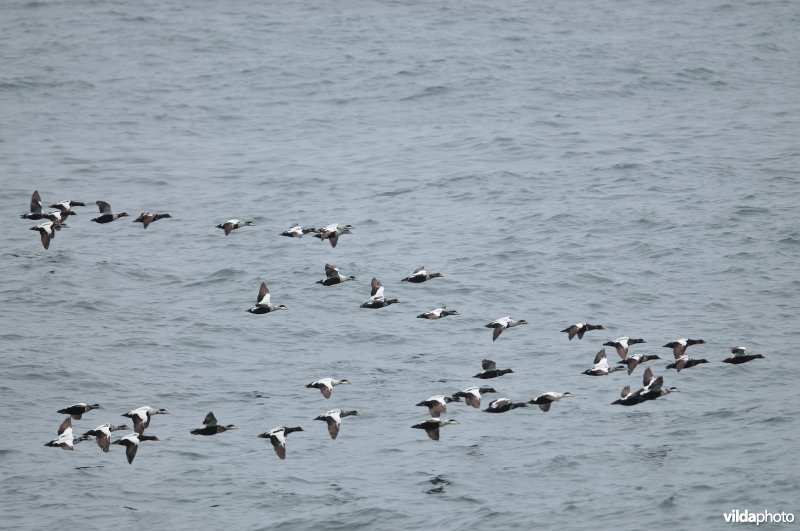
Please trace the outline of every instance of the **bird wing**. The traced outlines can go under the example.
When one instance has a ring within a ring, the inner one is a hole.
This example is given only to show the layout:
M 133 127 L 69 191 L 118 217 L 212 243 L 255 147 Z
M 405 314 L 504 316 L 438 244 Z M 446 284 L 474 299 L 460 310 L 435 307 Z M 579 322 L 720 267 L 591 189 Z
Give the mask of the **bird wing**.
M 38 191 L 34 191 L 31 197 L 30 208 L 30 213 L 41 213 L 42 207 L 41 198 Z
M 544 412 L 548 412 L 550 409 L 552 402 L 546 402 L 544 403 L 538 404 L 540 409 Z
M 256 304 L 258 306 L 264 306 L 269 305 L 270 301 L 270 294 L 266 283 L 262 281 L 259 291 Z
M 285 438 L 282 431 L 275 433 L 270 435 L 270 440 L 276 453 L 281 460 L 284 460 L 286 457 L 286 453 Z
M 72 424 L 72 420 L 71 416 L 68 416 L 61 424 L 58 429 L 57 433 L 59 436 L 63 434 L 68 428 L 71 428 Z
M 132 464 L 138 449 L 138 445 L 130 441 L 126 441 L 126 455 L 128 463 Z
M 203 421 L 203 424 L 210 427 L 217 426 L 217 422 L 218 422 L 213 412 L 209 412 L 205 417 Z
M 112 213 L 110 204 L 104 201 L 96 201 L 96 205 L 97 205 L 101 214 Z
M 506 326 L 495 326 L 493 332 L 493 341 L 494 341 L 500 336 L 503 331 L 505 327 Z
M 605 349 L 601 349 L 596 355 L 594 359 L 594 364 L 597 365 L 602 359 L 606 359 L 606 356 Z M 607 365 L 607 360 L 606 362 L 606 367 Z
M 331 396 L 332 391 L 332 387 L 327 385 L 323 383 L 320 383 L 318 387 L 322 394 L 328 400 Z
M 43 229 L 39 230 L 42 246 L 47 250 L 49 247 L 51 239 L 51 232 Z
M 654 375 L 651 368 L 649 366 L 645 371 L 643 377 L 643 386 L 645 387 L 649 386 L 653 379 L 654 379 Z M 635 361 L 634 363 L 634 368 L 635 366 Z M 630 373 L 630 368 L 629 370 L 629 375 Z
M 329 416 L 325 418 L 328 428 L 329 433 L 332 439 L 336 439 L 338 435 L 340 427 L 340 422 L 333 418 Z
M 496 364 L 493 360 L 485 359 L 483 360 L 482 361 L 482 367 L 484 371 L 496 370 Z
M 430 439 L 437 441 L 439 440 L 440 435 L 439 426 L 425 430 Z
M 371 299 L 375 300 L 380 299 L 384 297 L 384 292 L 382 283 L 374 276 L 371 283 Z
M 141 215 L 144 229 L 148 229 L 147 228 L 151 222 L 155 220 L 156 216 L 156 214 L 152 212 L 148 212 Z
M 339 270 L 337 266 L 330 264 L 326 263 L 325 268 L 326 278 L 331 278 L 338 277 L 339 275 Z

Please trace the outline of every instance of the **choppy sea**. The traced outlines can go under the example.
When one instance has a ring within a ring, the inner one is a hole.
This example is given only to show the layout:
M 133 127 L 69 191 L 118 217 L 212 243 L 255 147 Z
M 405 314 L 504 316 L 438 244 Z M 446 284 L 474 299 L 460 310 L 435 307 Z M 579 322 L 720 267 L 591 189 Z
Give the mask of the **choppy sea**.
M 7 1 L 0 4 L 0 213 L 0 321 L 2 528 L 161 529 L 726 529 L 723 514 L 734 509 L 799 512 L 800 471 L 797 463 L 800 281 L 800 67 L 800 4 L 792 1 L 438 1 Z M 104 405 L 73 423 L 77 434 L 144 404 L 169 410 L 146 430 L 162 440 L 143 443 L 131 466 L 118 446 L 106 455 L 89 441 L 69 452 L 47 447 L 63 417 L 55 411 L 78 401 Z M 648 364 L 681 392 L 631 408 L 610 405 L 624 385 L 641 386 L 641 369 L 594 378 L 582 375 L 604 342 L 620 335 L 647 339 L 636 351 L 663 357 Z M 533 407 L 493 416 L 454 402 L 438 442 L 409 427 L 428 415 L 416 402 L 485 382 L 515 401 L 550 391 L 573 392 L 545 414 Z M 47 205 L 66 199 L 84 201 L 45 251 L 24 214 L 35 189 Z M 277 235 L 294 223 L 315 227 L 336 222 L 356 226 L 335 248 L 312 237 L 292 239 Z M 711 362 L 676 373 L 665 368 L 671 353 L 661 345 L 681 337 L 706 339 L 688 352 Z M 289 436 L 284 462 L 258 434 L 280 424 L 305 428 Z M 336 441 L 314 417 L 334 407 L 359 410 L 362 416 L 345 418 Z M 210 411 L 241 429 L 207 438 L 189 435 Z M 361 309 L 374 276 L 399 303 L 379 310 Z M 287 311 L 248 315 L 262 280 Z M 484 324 L 505 314 L 530 323 L 504 332 L 495 343 Z M 132 216 L 106 225 L 91 223 L 99 199 Z M 484 357 L 515 372 L 487 382 L 472 379 Z M 304 384 L 325 376 L 349 379 L 327 400 Z M 738 343 L 767 358 L 738 366 L 720 363 Z M 327 262 L 360 280 L 331 287 L 319 286 Z M 560 330 L 579 320 L 606 326 L 570 342 Z M 417 286 L 399 281 L 422 265 L 445 276 Z M 173 214 L 146 229 L 130 221 L 146 209 Z M 415 316 L 444 303 L 461 314 L 432 322 Z M 226 236 L 214 226 L 232 217 L 255 222 Z

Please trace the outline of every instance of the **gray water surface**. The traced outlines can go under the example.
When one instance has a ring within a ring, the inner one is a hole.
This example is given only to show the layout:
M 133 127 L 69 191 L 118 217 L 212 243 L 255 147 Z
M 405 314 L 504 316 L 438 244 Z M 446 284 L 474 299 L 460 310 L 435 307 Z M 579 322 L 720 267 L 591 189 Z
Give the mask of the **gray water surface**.
M 724 529 L 723 513 L 736 509 L 798 512 L 797 407 L 800 229 L 797 219 L 800 116 L 797 2 L 441 1 L 293 2 L 9 1 L 0 4 L 0 206 L 6 226 L 0 237 L 2 416 L 0 459 L 6 492 L 0 501 L 3 528 L 71 528 L 390 529 L 531 528 L 564 529 Z M 163 440 L 143 443 L 132 466 L 119 447 L 105 455 L 90 441 L 69 452 L 44 447 L 64 417 L 55 411 L 80 400 L 104 405 L 74 424 L 78 434 L 144 404 L 169 410 L 146 430 Z M 649 366 L 682 392 L 629 409 L 610 405 L 625 384 L 640 387 L 642 370 L 594 378 L 581 375 L 605 341 L 623 335 L 648 339 L 637 351 L 663 357 Z M 574 392 L 545 414 L 533 407 L 493 416 L 453 403 L 438 443 L 409 427 L 428 416 L 418 401 L 485 382 L 517 401 L 552 390 Z M 45 251 L 23 214 L 35 188 L 48 205 L 65 198 L 86 201 Z M 288 239 L 277 235 L 295 222 L 315 227 L 339 221 L 357 227 L 334 248 L 311 237 Z M 711 362 L 678 373 L 664 369 L 671 354 L 660 345 L 681 337 L 705 338 L 688 352 Z M 248 314 L 262 280 L 289 310 L 261 316 Z M 346 418 L 335 442 L 315 416 L 335 407 L 359 410 L 363 416 Z M 305 427 L 289 436 L 284 462 L 258 434 L 277 425 Z M 209 410 L 240 430 L 203 438 L 190 435 Z M 374 276 L 399 303 L 379 310 L 360 309 Z M 91 223 L 96 199 L 132 215 L 109 225 Z M 768 357 L 740 366 L 719 363 L 737 343 Z M 558 331 L 577 321 L 599 322 L 607 328 L 571 342 Z M 505 315 L 529 320 L 493 341 L 484 323 Z M 328 261 L 360 280 L 332 287 L 318 286 Z M 325 376 L 350 379 L 327 400 L 304 384 Z M 472 378 L 486 357 L 516 372 L 488 382 Z M 421 264 L 445 276 L 417 286 L 399 281 Z M 129 221 L 146 209 L 173 213 L 145 230 Z M 414 317 L 443 303 L 461 313 L 437 322 Z M 214 225 L 231 218 L 255 221 L 226 238 Z

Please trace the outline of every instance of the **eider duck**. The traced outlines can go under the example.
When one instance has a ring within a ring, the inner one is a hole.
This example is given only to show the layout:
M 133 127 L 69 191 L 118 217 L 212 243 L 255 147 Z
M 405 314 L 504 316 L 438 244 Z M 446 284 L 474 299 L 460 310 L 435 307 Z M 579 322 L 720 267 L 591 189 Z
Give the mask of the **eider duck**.
M 66 200 L 50 205 L 50 208 L 57 208 L 59 211 L 64 221 L 68 216 L 77 214 L 73 210 L 72 212 L 72 207 L 79 206 L 87 206 L 82 202 L 71 200 Z
M 371 295 L 369 300 L 361 305 L 362 308 L 368 308 L 375 309 L 384 307 L 399 302 L 399 299 L 386 299 L 384 295 L 384 288 L 381 282 L 375 277 L 371 280 Z
M 140 215 L 132 222 L 135 223 L 139 222 L 143 223 L 143 228 L 146 230 L 150 223 L 158 220 L 173 217 L 168 213 L 163 213 L 161 214 L 151 211 L 140 213 Z
M 44 248 L 48 250 L 50 243 L 51 239 L 53 239 L 55 235 L 56 227 L 53 222 L 49 221 L 30 228 L 30 230 L 37 230 L 40 234 L 41 242 Z
M 302 228 L 299 224 L 295 224 L 287 230 L 281 233 L 279 235 L 296 238 L 301 238 L 304 234 L 311 233 L 315 233 L 319 231 L 315 228 Z
M 306 388 L 315 388 L 319 389 L 322 394 L 326 399 L 330 398 L 333 388 L 338 385 L 343 384 L 351 384 L 348 380 L 344 379 L 338 380 L 330 377 L 326 377 L 314 381 L 306 385 Z
M 506 398 L 499 398 L 490 402 L 486 409 L 482 410 L 485 412 L 494 413 L 500 413 L 510 411 L 510 410 L 522 407 L 527 407 L 528 404 L 524 402 L 520 402 L 514 403 L 510 399 Z
M 680 391 L 674 387 L 663 389 L 663 377 L 660 376 L 656 378 L 653 373 L 651 368 L 648 367 L 645 371 L 643 377 L 643 387 L 634 392 L 630 392 L 630 386 L 625 386 L 622 391 L 619 399 L 615 400 L 611 405 L 633 406 L 648 400 L 652 400 L 670 393 Z
M 722 360 L 725 363 L 736 364 L 740 364 L 745 363 L 751 361 L 755 359 L 766 359 L 762 354 L 747 354 L 746 347 L 735 346 L 731 348 L 732 356 L 729 357 Z
M 706 342 L 702 339 L 692 339 L 682 338 L 663 345 L 664 348 L 672 348 L 674 357 L 677 359 L 685 354 L 685 350 L 690 346 L 697 344 L 703 344 Z
M 417 318 L 421 318 L 433 320 L 439 319 L 446 316 L 453 315 L 459 315 L 459 312 L 456 310 L 448 310 L 445 305 L 441 307 L 436 308 L 418 315 Z
M 319 230 L 314 236 L 317 237 L 322 241 L 329 239 L 331 246 L 335 248 L 338 242 L 339 236 L 343 234 L 351 234 L 354 228 L 351 224 L 341 225 L 335 223 L 327 226 Z
M 552 403 L 566 397 L 572 397 L 576 396 L 569 392 L 548 392 L 534 398 L 527 403 L 532 404 L 537 404 L 543 412 L 548 412 Z
M 628 384 L 622 390 L 620 394 L 620 398 L 611 403 L 613 405 L 617 405 L 630 406 L 638 404 L 644 401 L 643 391 L 648 388 L 655 380 L 652 370 L 648 366 L 643 375 L 643 387 L 632 393 Z
M 494 378 L 510 373 L 515 372 L 511 369 L 497 369 L 496 364 L 494 361 L 487 359 L 482 359 L 482 366 L 483 370 L 479 373 L 472 377 L 483 379 L 489 379 Z
M 641 396 L 640 390 L 636 392 L 631 392 L 630 385 L 626 385 L 622 390 L 620 394 L 620 398 L 611 403 L 613 405 L 617 405 L 630 406 L 638 404 L 642 402 L 643 400 Z
M 121 430 L 126 430 L 130 428 L 126 425 L 114 425 L 106 423 L 84 433 L 79 439 L 81 441 L 90 439 L 91 437 L 95 437 L 97 445 L 105 453 L 109 452 L 111 441 L 111 432 Z
M 291 427 L 279 426 L 257 436 L 260 438 L 266 438 L 270 440 L 276 453 L 281 460 L 286 459 L 286 436 L 291 433 L 299 431 L 304 431 L 302 427 Z
M 577 323 L 572 325 L 561 331 L 568 334 L 568 338 L 570 341 L 577 336 L 579 340 L 582 339 L 583 335 L 588 331 L 595 330 L 604 330 L 604 327 L 601 325 L 594 325 L 586 323 Z
M 148 426 L 153 415 L 164 414 L 168 414 L 168 411 L 164 409 L 156 409 L 149 406 L 142 406 L 121 415 L 121 416 L 129 418 L 134 422 L 134 433 L 141 435 Z
M 644 387 L 638 391 L 644 401 L 648 400 L 652 400 L 670 393 L 678 391 L 674 386 L 667 389 L 663 389 L 663 376 L 655 377 L 651 369 L 649 367 L 645 372 L 643 379 Z
M 82 415 L 94 409 L 105 409 L 99 404 L 95 404 L 77 403 L 57 411 L 57 413 L 70 415 L 73 419 L 78 420 L 82 419 Z
M 602 349 L 595 355 L 593 367 L 582 372 L 582 374 L 596 376 L 608 375 L 610 372 L 614 372 L 621 369 L 621 367 L 616 366 L 610 369 L 608 363 L 606 356 L 605 349 Z
M 216 228 L 223 229 L 226 237 L 234 230 L 246 226 L 253 226 L 256 224 L 251 221 L 245 221 L 243 222 L 237 219 L 232 219 L 223 223 L 216 225 Z
M 104 201 L 96 201 L 96 205 L 98 206 L 100 212 L 100 216 L 92 219 L 91 221 L 101 224 L 109 223 L 118 219 L 121 217 L 125 217 L 129 215 L 125 212 L 117 213 L 112 213 L 110 204 Z
M 341 424 L 341 418 L 349 416 L 360 416 L 359 412 L 355 410 L 348 411 L 344 411 L 340 409 L 334 409 L 314 418 L 316 420 L 325 421 L 327 424 L 330 437 L 335 440 L 337 438 Z
M 522 324 L 528 324 L 526 320 L 522 319 L 518 320 L 512 320 L 509 316 L 505 316 L 497 319 L 485 325 L 485 327 L 492 328 L 494 329 L 493 334 L 493 342 L 497 339 L 503 331 L 504 329 L 513 327 Z
M 481 402 L 481 394 L 498 393 L 494 388 L 485 386 L 481 387 L 473 386 L 457 392 L 452 395 L 453 398 L 463 398 L 466 404 L 475 408 L 480 408 Z
M 619 356 L 624 359 L 627 357 L 629 346 L 635 344 L 646 343 L 645 339 L 632 339 L 628 337 L 624 336 L 607 342 L 602 345 L 605 346 L 614 346 Z
M 54 226 L 57 230 L 66 225 L 66 221 L 67 215 L 60 211 L 53 211 L 48 213 L 43 214 L 43 218 L 46 218 L 52 222 Z
M 271 296 L 266 283 L 262 281 L 255 306 L 248 309 L 246 311 L 253 314 L 264 314 L 279 310 L 288 310 L 288 307 L 282 304 L 278 305 L 277 306 L 271 303 Z
M 440 436 L 439 429 L 447 425 L 459 423 L 453 419 L 443 420 L 440 418 L 432 418 L 430 419 L 413 425 L 412 428 L 420 429 L 424 429 L 430 439 L 438 441 Z
M 671 363 L 666 366 L 666 369 L 675 369 L 679 372 L 683 369 L 692 367 L 701 364 L 708 363 L 708 359 L 693 359 L 685 354 L 681 356 L 676 356 L 675 362 Z
M 128 463 L 132 464 L 138 449 L 139 443 L 143 441 L 158 441 L 159 437 L 152 435 L 146 435 L 134 432 L 134 433 L 125 436 L 118 440 L 113 442 L 112 444 L 118 444 L 126 447 L 126 455 Z
M 62 206 L 68 209 L 77 206 L 86 206 L 85 203 L 79 201 L 73 200 L 64 200 L 57 203 L 49 206 L 52 208 L 61 208 Z
M 416 404 L 416 406 L 421 406 L 428 407 L 431 418 L 436 418 L 440 417 L 442 413 L 446 413 L 446 404 L 448 403 L 460 401 L 460 399 L 456 397 L 452 397 L 441 395 L 437 395 L 431 397 Z
M 58 438 L 44 444 L 45 446 L 52 447 L 59 447 L 65 450 L 74 450 L 74 440 L 72 428 L 72 417 L 68 416 L 61 424 L 57 431 Z
M 652 360 L 661 358 L 657 355 L 651 355 L 635 354 L 625 357 L 617 363 L 623 365 L 627 366 L 627 372 L 629 376 L 639 363 L 640 364 Z
M 20 218 L 24 219 L 37 220 L 44 218 L 44 215 L 42 213 L 42 203 L 41 198 L 38 191 L 34 191 L 31 197 L 29 212 L 24 214 L 20 214 Z
M 340 273 L 338 267 L 326 262 L 325 267 L 326 278 L 322 280 L 317 281 L 317 283 L 327 286 L 335 285 L 347 281 L 355 281 L 358 279 L 354 276 L 345 276 Z
M 413 283 L 421 283 L 433 278 L 443 277 L 442 273 L 429 273 L 428 274 L 423 265 L 414 270 L 411 275 L 400 280 Z
M 232 424 L 226 425 L 219 425 L 214 414 L 210 410 L 203 420 L 204 427 L 191 430 L 190 434 L 209 436 L 229 430 L 238 429 L 238 427 Z

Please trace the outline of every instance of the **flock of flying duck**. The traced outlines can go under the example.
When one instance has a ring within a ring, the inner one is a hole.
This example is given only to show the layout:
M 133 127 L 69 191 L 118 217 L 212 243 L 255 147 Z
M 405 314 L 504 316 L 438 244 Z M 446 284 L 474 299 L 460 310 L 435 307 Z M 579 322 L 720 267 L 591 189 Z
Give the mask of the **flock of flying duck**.
M 104 409 L 98 404 L 77 403 L 57 412 L 69 415 L 60 425 L 57 438 L 44 445 L 72 450 L 77 443 L 94 438 L 102 451 L 108 452 L 112 444 L 125 446 L 128 463 L 132 463 L 141 441 L 158 441 L 158 436 L 143 434 L 154 415 L 167 414 L 166 410 L 143 406 L 121 414 L 133 421 L 133 432 L 112 442 L 111 432 L 131 429 L 126 425 L 102 424 L 76 437 L 72 430 L 72 419 L 79 420 L 83 414 L 95 409 Z M 472 386 L 449 395 L 434 395 L 416 404 L 427 408 L 430 418 L 415 424 L 411 428 L 424 430 L 430 439 L 439 440 L 441 427 L 459 423 L 453 419 L 442 419 L 449 403 L 463 401 L 468 406 L 480 408 L 482 395 L 498 393 L 492 386 Z M 647 342 L 640 338 L 620 337 L 602 344 L 614 348 L 620 358 L 616 366 L 610 367 L 604 348 L 595 355 L 593 366 L 581 373 L 592 376 L 604 376 L 622 369 L 630 376 L 639 364 L 661 358 L 657 355 L 629 354 L 631 346 Z M 76 213 L 71 208 L 86 204 L 72 200 L 62 201 L 51 206 L 55 211 L 43 213 L 40 195 L 35 191 L 31 197 L 30 212 L 22 214 L 21 218 L 47 221 L 30 229 L 39 231 L 43 247 L 47 249 L 56 232 L 65 226 L 66 218 Z M 664 376 L 655 376 L 650 367 L 644 371 L 642 387 L 634 391 L 627 384 L 612 405 L 633 406 L 678 391 L 675 387 L 664 387 Z M 548 412 L 553 403 L 574 395 L 569 392 L 549 391 L 526 401 L 516 401 L 503 397 L 491 401 L 483 411 L 489 413 L 502 413 L 536 404 L 543 412 Z M 354 229 L 352 225 L 331 224 L 321 229 L 292 226 L 280 235 L 297 238 L 310 233 L 322 241 L 328 240 L 335 249 L 340 235 L 351 234 Z M 663 345 L 672 350 L 674 361 L 665 368 L 680 371 L 709 361 L 688 357 L 687 347 L 706 343 L 703 339 L 682 338 Z M 301 427 L 280 426 L 257 435 L 269 440 L 280 459 L 286 459 L 286 435 L 305 430 Z M 343 418 L 361 414 L 354 410 L 333 409 L 313 419 L 326 422 L 330 438 L 337 439 Z M 284 304 L 274 305 L 266 282 L 262 282 L 254 306 L 246 310 L 254 315 L 289 309 Z M 378 309 L 399 302 L 385 297 L 384 287 L 378 278 L 372 278 L 370 298 L 362 304 L 362 308 Z M 191 434 L 208 436 L 239 428 L 233 424 L 219 425 L 213 412 L 209 412 L 203 420 L 203 427 L 191 430 Z M 524 319 L 515 320 L 506 315 L 483 326 L 493 329 L 491 341 L 496 341 L 505 330 L 527 323 Z M 310 383 L 305 387 L 319 389 L 325 399 L 330 399 L 335 385 L 350 384 L 349 380 L 326 377 Z M 316 283 L 329 286 L 358 279 L 354 276 L 343 275 L 335 265 L 325 264 L 326 277 Z M 479 379 L 492 379 L 514 372 L 511 368 L 498 369 L 494 361 L 484 358 L 481 371 L 473 376 Z M 593 330 L 605 330 L 604 326 L 577 322 L 561 331 L 568 334 L 568 340 L 583 339 L 584 334 Z M 731 348 L 732 355 L 721 361 L 732 364 L 740 364 L 764 357 L 760 354 L 748 354 L 745 347 L 736 346 Z M 109 204 L 103 201 L 96 201 L 101 214 L 90 221 L 108 223 L 129 215 L 125 212 L 113 213 Z M 422 266 L 401 281 L 419 283 L 444 276 L 439 272 L 430 273 Z M 443 306 L 420 314 L 418 318 L 434 320 L 453 315 L 459 315 L 458 311 Z M 142 212 L 134 222 L 141 222 L 145 230 L 154 221 L 171 217 L 169 213 Z M 232 219 L 216 226 L 228 236 L 236 229 L 255 224 L 251 221 Z

